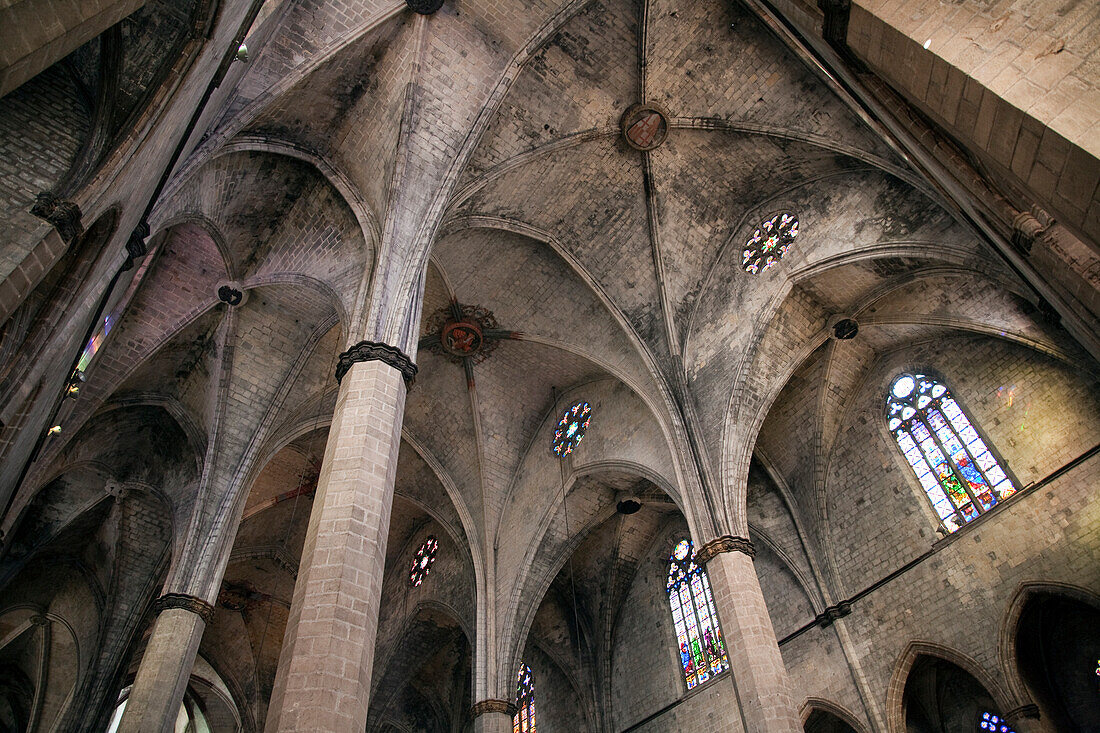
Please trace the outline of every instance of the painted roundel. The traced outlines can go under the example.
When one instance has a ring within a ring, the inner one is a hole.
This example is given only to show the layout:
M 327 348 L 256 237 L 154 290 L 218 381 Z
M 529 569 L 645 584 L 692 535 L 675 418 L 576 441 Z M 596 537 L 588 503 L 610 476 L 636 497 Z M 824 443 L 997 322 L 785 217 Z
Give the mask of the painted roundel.
M 414 587 L 421 585 L 435 560 L 439 544 L 437 539 L 433 536 L 429 536 L 421 545 L 416 552 L 410 571 L 409 580 L 409 584 Z
M 799 232 L 799 223 L 797 217 L 789 213 L 780 213 L 761 223 L 747 240 L 743 249 L 742 266 L 745 271 L 755 275 L 778 263 L 786 253 Z
M 560 457 L 568 455 L 574 450 L 582 439 L 589 425 L 592 410 L 588 402 L 578 402 L 568 409 L 561 418 L 555 430 L 552 447 L 553 452 Z

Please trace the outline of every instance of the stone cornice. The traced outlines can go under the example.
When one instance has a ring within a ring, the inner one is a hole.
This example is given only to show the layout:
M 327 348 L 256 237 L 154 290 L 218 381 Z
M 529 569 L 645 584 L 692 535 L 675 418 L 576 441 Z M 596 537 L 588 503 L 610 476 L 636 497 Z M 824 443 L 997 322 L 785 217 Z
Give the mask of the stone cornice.
M 475 718 L 486 713 L 496 713 L 508 715 L 510 717 L 514 716 L 517 710 L 516 706 L 512 703 L 508 701 L 499 699 L 487 699 L 475 703 L 472 708 L 472 714 Z
M 755 549 L 751 541 L 747 538 L 728 535 L 723 535 L 707 542 L 696 552 L 694 559 L 695 563 L 702 566 L 719 554 L 736 551 L 744 553 L 751 558 L 755 557 Z
M 354 364 L 374 360 L 381 361 L 401 372 L 407 388 L 412 387 L 418 368 L 404 352 L 397 348 L 384 343 L 363 340 L 340 355 L 335 374 L 338 383 L 349 370 Z
M 214 609 L 212 605 L 200 598 L 186 594 L 174 593 L 168 593 L 159 597 L 154 603 L 154 612 L 158 614 L 169 609 L 181 609 L 200 616 L 208 626 L 213 619 Z

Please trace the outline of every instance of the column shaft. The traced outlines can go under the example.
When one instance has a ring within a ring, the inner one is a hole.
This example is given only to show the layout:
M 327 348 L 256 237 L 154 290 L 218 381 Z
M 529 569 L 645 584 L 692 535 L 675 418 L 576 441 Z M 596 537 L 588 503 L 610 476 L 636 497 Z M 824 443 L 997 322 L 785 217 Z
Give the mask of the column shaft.
M 138 670 L 118 731 L 122 733 L 172 733 L 180 705 L 184 695 L 205 626 L 203 619 L 194 612 L 181 608 L 167 608 L 158 615 Z
M 790 685 L 752 559 L 741 550 L 716 554 L 706 566 L 726 643 L 745 727 L 754 733 L 801 733 L 802 726 L 790 692 Z
M 401 372 L 381 361 L 355 362 L 343 376 L 306 538 L 268 716 L 266 731 L 318 731 L 360 733 L 365 729 L 386 546 L 406 389 Z
M 513 729 L 513 718 L 505 713 L 493 712 L 485 712 L 474 719 L 474 733 L 511 733 Z

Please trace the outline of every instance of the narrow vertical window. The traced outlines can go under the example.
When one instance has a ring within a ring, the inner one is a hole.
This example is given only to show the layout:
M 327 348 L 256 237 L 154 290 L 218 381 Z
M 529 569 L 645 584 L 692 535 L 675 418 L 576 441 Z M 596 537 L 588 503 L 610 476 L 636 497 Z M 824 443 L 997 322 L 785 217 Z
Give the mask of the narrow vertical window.
M 892 382 L 886 405 L 888 427 L 931 502 L 934 510 L 948 532 L 952 532 L 1015 493 L 1017 489 L 944 384 L 927 375 L 902 373 Z
M 534 689 L 533 676 L 528 665 L 522 664 L 518 673 L 516 702 L 517 710 L 513 719 L 513 733 L 535 733 L 536 729 L 535 724 Z
M 669 559 L 669 569 L 666 588 L 675 629 L 682 666 L 688 690 L 729 668 L 729 664 L 706 571 L 694 563 L 693 545 L 689 539 L 683 539 L 675 546 Z

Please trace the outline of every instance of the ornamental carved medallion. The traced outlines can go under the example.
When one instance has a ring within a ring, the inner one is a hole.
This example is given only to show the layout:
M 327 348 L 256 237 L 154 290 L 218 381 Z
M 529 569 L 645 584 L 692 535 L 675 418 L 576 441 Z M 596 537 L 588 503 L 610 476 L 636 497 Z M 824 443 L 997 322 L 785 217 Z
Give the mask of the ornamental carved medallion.
M 477 323 L 465 321 L 453 322 L 444 325 L 440 337 L 440 342 L 443 349 L 452 355 L 461 357 L 472 356 L 480 350 L 484 342 L 482 331 Z
M 489 309 L 476 305 L 468 305 L 454 302 L 436 311 L 427 322 L 426 329 L 427 336 L 420 343 L 436 353 L 444 356 L 459 364 L 465 359 L 470 359 L 476 364 L 482 362 L 495 349 L 503 335 L 495 317 Z M 508 331 L 508 337 L 514 336 Z
M 631 147 L 644 151 L 653 150 L 663 143 L 667 136 L 668 132 L 667 116 L 660 107 L 650 104 L 636 104 L 627 109 L 620 121 L 620 128 L 624 138 Z

